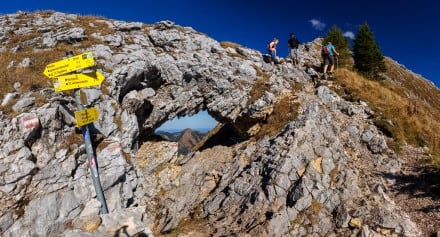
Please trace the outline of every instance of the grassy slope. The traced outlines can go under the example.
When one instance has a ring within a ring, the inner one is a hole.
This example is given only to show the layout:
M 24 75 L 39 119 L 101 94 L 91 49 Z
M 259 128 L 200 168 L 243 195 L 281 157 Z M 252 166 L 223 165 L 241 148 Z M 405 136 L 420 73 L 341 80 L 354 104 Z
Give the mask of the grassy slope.
M 432 163 L 440 168 L 440 137 L 437 133 L 440 129 L 440 110 L 439 106 L 436 102 L 440 101 L 440 91 L 428 81 L 414 74 L 388 59 L 386 61 L 388 69 L 387 75 L 389 79 L 382 81 L 377 81 L 369 80 L 358 74 L 347 69 L 339 69 L 336 75 L 337 90 L 341 96 L 349 100 L 355 101 L 359 100 L 366 101 L 371 109 L 376 112 L 374 119 L 376 125 L 386 134 L 393 137 L 397 143 L 392 145 L 397 152 L 400 145 L 406 143 L 417 146 L 426 146 L 431 149 L 433 156 Z

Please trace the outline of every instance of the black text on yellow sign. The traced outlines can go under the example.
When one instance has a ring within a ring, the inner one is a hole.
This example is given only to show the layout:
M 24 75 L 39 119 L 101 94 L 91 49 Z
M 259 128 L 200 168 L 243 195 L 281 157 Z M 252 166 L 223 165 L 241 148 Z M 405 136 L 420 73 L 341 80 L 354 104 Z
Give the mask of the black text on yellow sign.
M 82 88 L 87 87 L 97 86 L 101 85 L 105 78 L 99 71 L 93 71 L 95 72 L 80 74 L 71 74 L 59 76 L 58 77 L 53 79 L 53 83 L 55 92 L 63 91 Z
M 46 76 L 50 78 L 55 78 L 55 77 L 79 70 L 87 68 L 94 66 L 95 63 L 93 55 L 93 52 L 88 52 L 81 54 L 68 58 L 52 63 L 47 65 L 43 73 Z
M 75 116 L 76 124 L 77 127 L 81 127 L 83 126 L 94 122 L 97 121 L 99 116 L 98 111 L 96 108 L 92 107 L 93 108 L 90 108 L 74 112 Z

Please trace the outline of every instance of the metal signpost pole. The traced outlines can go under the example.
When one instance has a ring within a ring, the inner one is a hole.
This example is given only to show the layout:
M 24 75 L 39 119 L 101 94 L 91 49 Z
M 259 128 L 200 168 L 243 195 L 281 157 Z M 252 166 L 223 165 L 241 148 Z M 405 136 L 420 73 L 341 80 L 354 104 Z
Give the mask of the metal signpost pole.
M 104 195 L 100 181 L 99 174 L 97 166 L 97 162 L 93 149 L 91 140 L 90 135 L 89 125 L 85 125 L 81 127 L 87 155 L 89 164 L 90 166 L 90 170 L 94 186 L 97 197 L 101 204 L 101 210 L 103 214 L 107 214 L 108 212 L 106 201 Z M 81 103 L 80 98 L 80 89 L 75 89 L 74 91 L 75 95 L 75 99 L 78 106 L 77 105 L 78 110 L 82 110 L 84 109 Z
M 95 190 L 97 197 L 101 204 L 101 212 L 106 215 L 108 212 L 106 201 L 104 195 L 100 181 L 99 174 L 97 166 L 97 161 L 93 150 L 92 143 L 90 138 L 90 134 L 89 125 L 86 125 L 81 127 L 82 132 L 89 164 L 92 178 Z M 74 92 L 78 110 L 83 110 L 84 108 L 81 102 L 80 89 L 75 89 Z M 69 52 L 65 56 L 69 57 L 73 56 L 73 53 Z

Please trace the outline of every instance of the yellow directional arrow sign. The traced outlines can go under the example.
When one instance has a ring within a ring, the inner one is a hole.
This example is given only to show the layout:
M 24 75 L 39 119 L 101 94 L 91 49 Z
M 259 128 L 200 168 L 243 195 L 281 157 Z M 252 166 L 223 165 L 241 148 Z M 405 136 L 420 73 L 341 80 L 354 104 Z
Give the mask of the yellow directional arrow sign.
M 53 83 L 55 92 L 76 89 L 101 85 L 105 78 L 99 71 L 93 71 L 95 72 L 80 74 L 71 74 L 59 76 L 58 77 L 53 79 Z
M 93 53 L 91 52 L 88 52 L 81 54 L 68 58 L 52 63 L 47 65 L 43 73 L 47 76 L 47 77 L 52 78 L 72 72 L 86 68 L 94 66 L 95 62 L 94 61 Z
M 74 113 L 77 127 L 81 127 L 88 124 L 93 123 L 93 122 L 98 120 L 98 111 L 96 108 L 92 107 L 87 109 L 76 111 Z

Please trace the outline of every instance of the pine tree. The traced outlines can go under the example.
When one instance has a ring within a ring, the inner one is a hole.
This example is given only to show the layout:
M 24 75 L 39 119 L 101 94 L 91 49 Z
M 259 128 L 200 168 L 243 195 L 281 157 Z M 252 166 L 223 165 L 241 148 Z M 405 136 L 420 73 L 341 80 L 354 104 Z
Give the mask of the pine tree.
M 328 32 L 324 40 L 323 41 L 323 45 L 327 45 L 327 44 L 330 40 L 334 46 L 339 53 L 338 60 L 337 58 L 339 66 L 347 66 L 352 64 L 352 58 L 347 38 L 344 37 L 343 34 L 342 30 L 335 25 L 334 24 Z
M 360 72 L 365 74 L 370 77 L 375 78 L 380 77 L 379 74 L 386 71 L 386 67 L 384 61 L 384 57 L 374 39 L 373 33 L 371 32 L 370 28 L 367 23 L 360 26 L 357 34 L 354 41 L 353 49 L 354 67 Z

